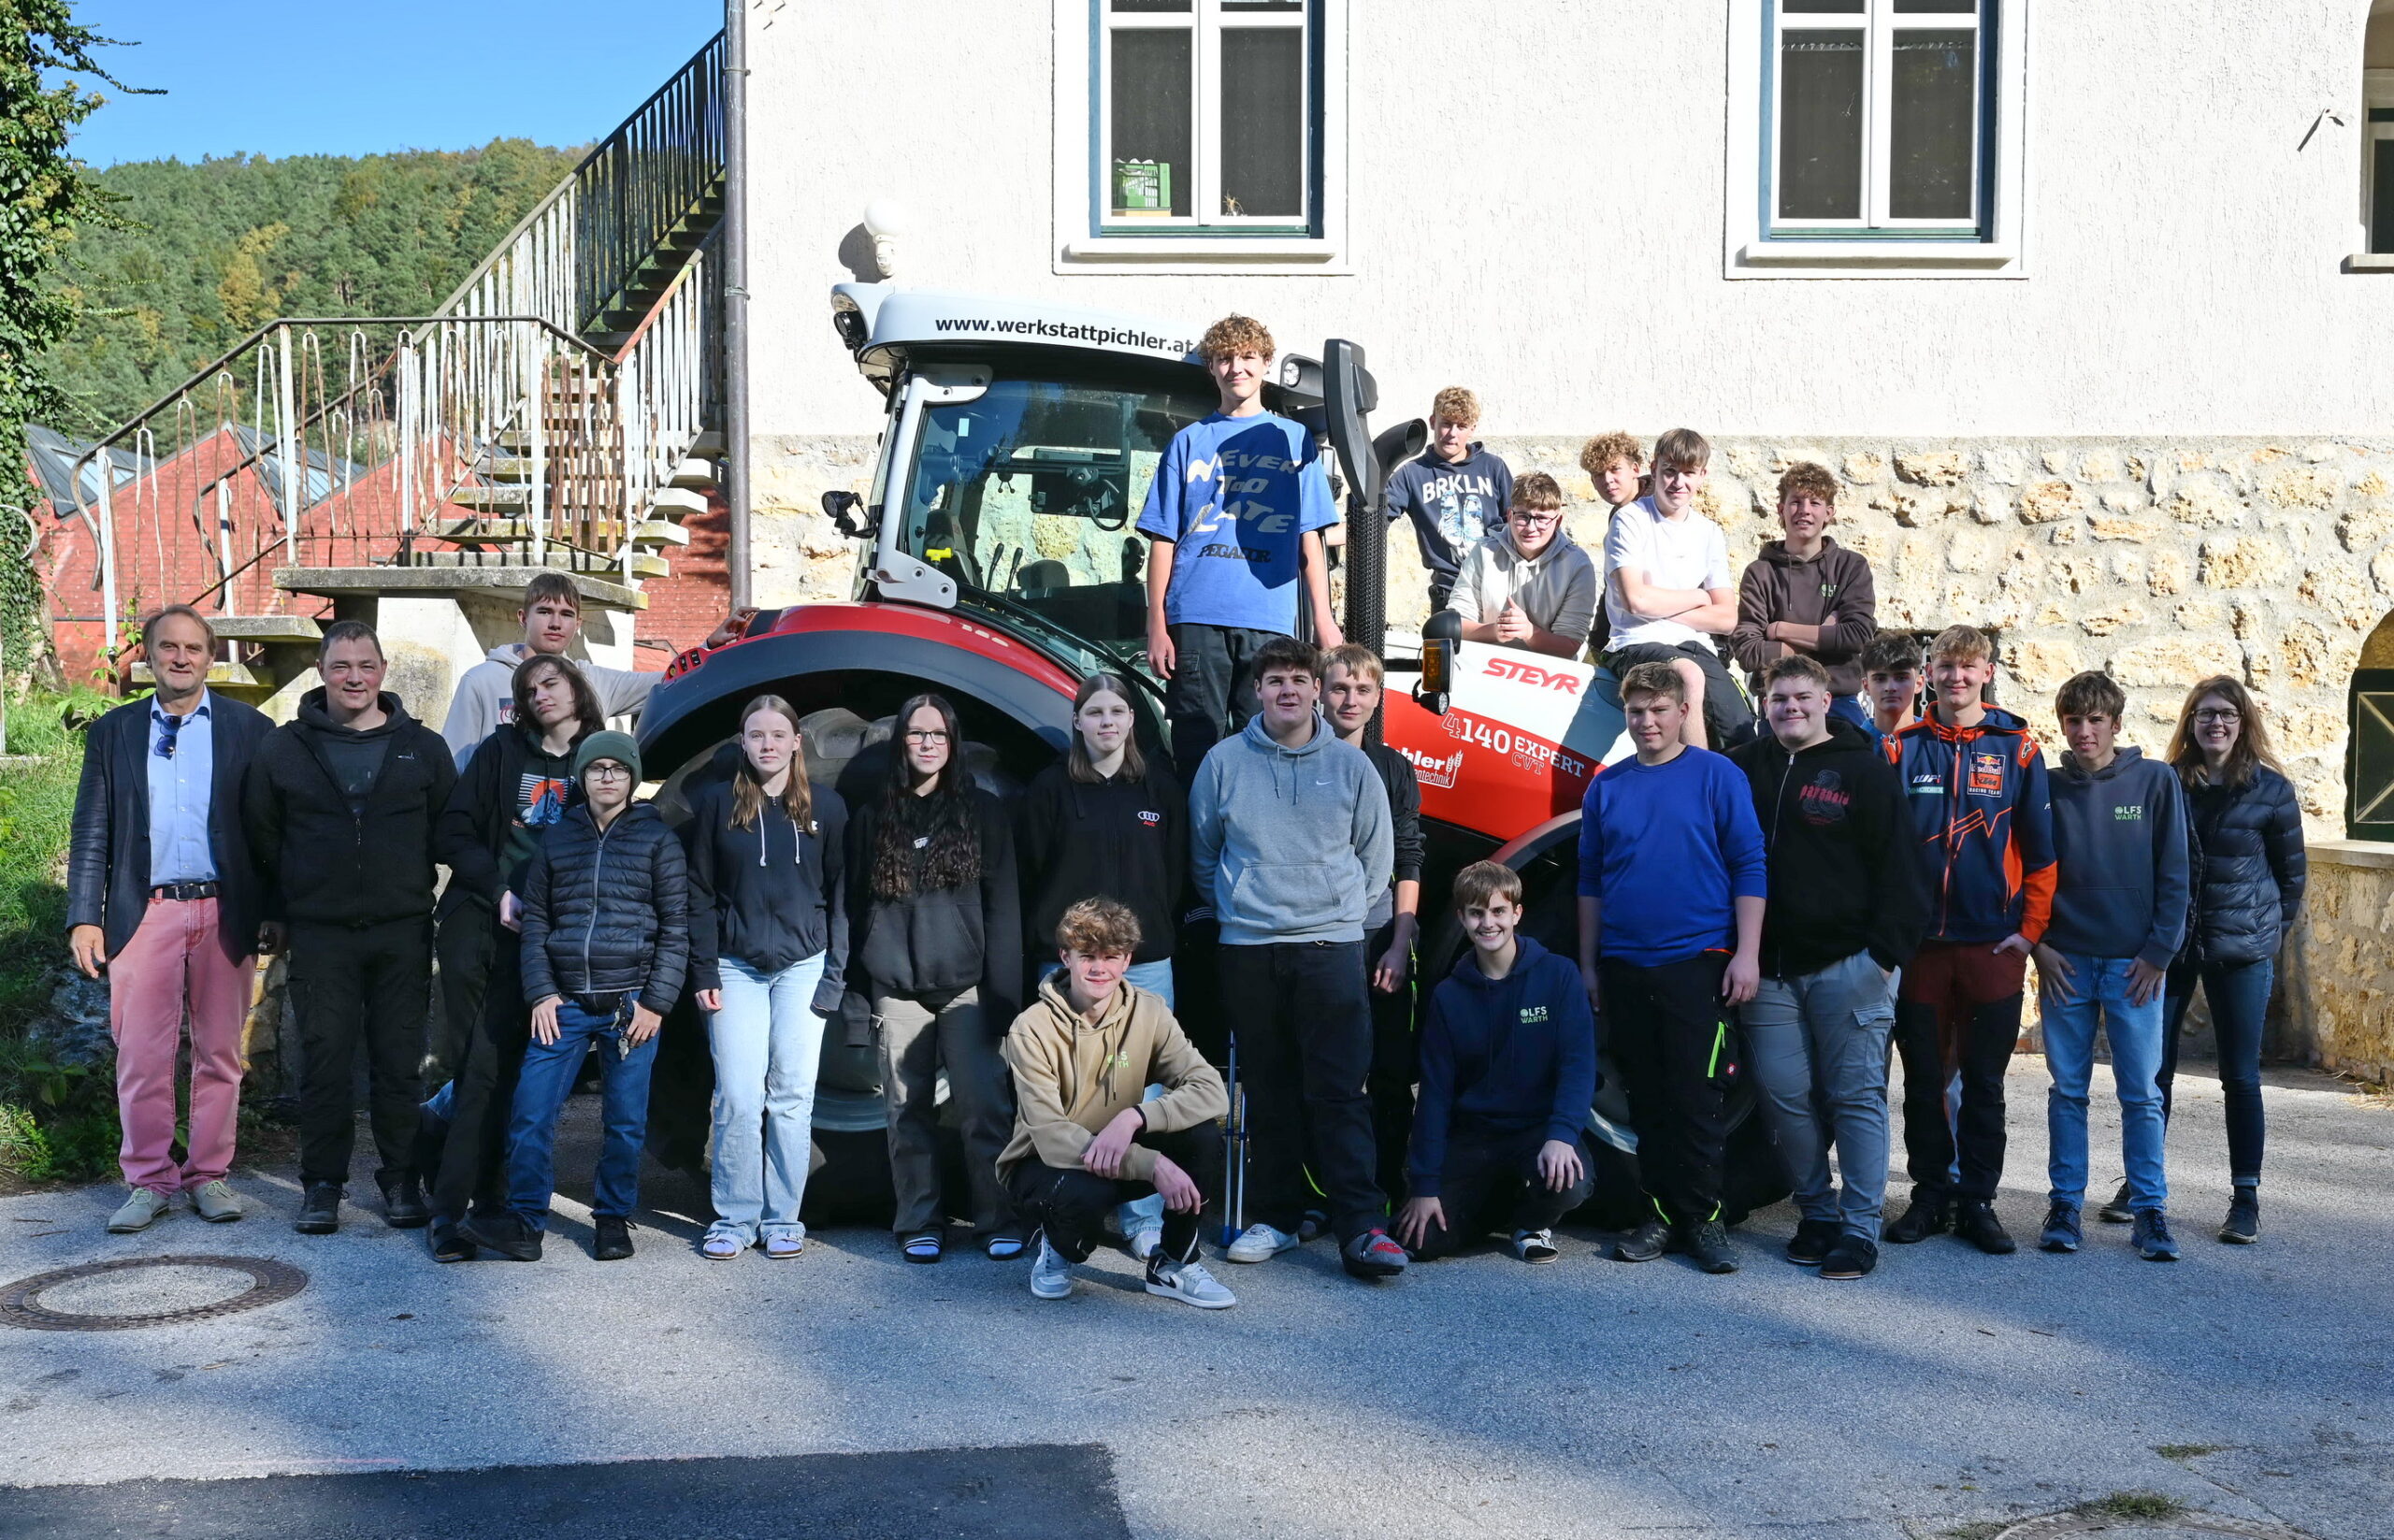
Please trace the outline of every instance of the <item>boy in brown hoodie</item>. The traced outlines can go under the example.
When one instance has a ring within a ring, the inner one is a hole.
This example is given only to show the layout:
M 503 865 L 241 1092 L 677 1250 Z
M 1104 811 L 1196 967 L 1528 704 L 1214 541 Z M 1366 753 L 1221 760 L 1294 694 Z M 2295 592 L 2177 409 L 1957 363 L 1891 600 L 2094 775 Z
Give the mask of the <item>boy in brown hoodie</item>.
M 1060 1301 L 1073 1291 L 1072 1267 L 1086 1259 L 1115 1206 L 1158 1192 L 1167 1206 L 1161 1240 L 1146 1265 L 1146 1291 L 1212 1310 L 1236 1303 L 1199 1259 L 1200 1215 L 1221 1175 L 1227 1092 L 1220 1076 L 1193 1046 L 1160 997 L 1130 985 L 1125 977 L 1141 938 L 1139 923 L 1127 905 L 1097 897 L 1072 905 L 1056 927 L 1063 971 L 1042 985 L 1036 1000 L 1014 1020 L 1003 1051 L 1015 1077 L 1017 1106 L 1014 1135 L 997 1159 L 997 1173 L 1025 1219 L 1040 1226 L 1040 1244 L 1030 1285 L 1034 1297 Z M 1163 1087 L 1161 1098 L 1141 1101 L 1150 1083 Z
M 1823 466 L 1803 461 L 1789 468 L 1779 485 L 1779 514 L 1786 538 L 1766 543 L 1740 580 L 1737 625 L 1727 639 L 1727 651 L 1746 671 L 1757 698 L 1762 694 L 1760 681 L 1772 663 L 1791 655 L 1812 656 L 1829 669 L 1833 712 L 1868 731 L 1870 727 L 1870 708 L 1859 698 L 1864 684 L 1860 654 L 1875 636 L 1875 587 L 1869 562 L 1858 553 L 1840 546 L 1824 532 L 1835 520 L 1837 479 Z

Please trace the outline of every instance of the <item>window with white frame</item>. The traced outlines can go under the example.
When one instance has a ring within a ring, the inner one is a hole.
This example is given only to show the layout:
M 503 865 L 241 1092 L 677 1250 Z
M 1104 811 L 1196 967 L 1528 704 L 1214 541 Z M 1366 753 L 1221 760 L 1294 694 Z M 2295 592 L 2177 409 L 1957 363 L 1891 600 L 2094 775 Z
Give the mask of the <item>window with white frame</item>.
M 1276 236 L 1318 234 L 1320 216 L 1320 0 L 1097 0 L 1092 78 L 1092 236 Z
M 2394 254 L 2394 68 L 2365 71 L 2364 135 L 2362 147 L 2363 216 L 2369 254 Z
M 1981 239 L 1987 224 L 1993 96 L 1994 0 L 1776 0 L 1768 67 L 1767 238 L 1851 238 L 1859 234 L 1935 239 Z

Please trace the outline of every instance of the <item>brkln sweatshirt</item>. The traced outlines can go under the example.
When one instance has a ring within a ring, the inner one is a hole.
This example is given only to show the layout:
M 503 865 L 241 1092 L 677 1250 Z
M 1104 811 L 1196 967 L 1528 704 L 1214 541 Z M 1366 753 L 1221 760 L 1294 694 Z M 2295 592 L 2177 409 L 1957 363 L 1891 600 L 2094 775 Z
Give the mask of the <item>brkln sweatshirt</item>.
M 2137 958 L 2155 968 L 2167 968 L 2184 941 L 2189 904 L 2190 876 L 2186 805 L 2180 780 L 2174 769 L 2127 746 L 2100 771 L 2084 770 L 2073 754 L 2064 752 L 2050 779 L 2057 878 L 2044 943 L 2065 954 L 2105 959 Z
M 838 1010 L 844 988 L 849 924 L 844 894 L 846 803 L 828 785 L 811 786 L 811 827 L 795 827 L 779 798 L 763 799 L 751 828 L 733 824 L 735 785 L 718 782 L 697 794 L 682 833 L 688 857 L 692 989 L 721 988 L 720 957 L 728 956 L 772 974 L 820 953 L 826 960 L 810 1009 L 827 1015 Z
M 1407 1160 L 1408 1196 L 1439 1196 L 1449 1140 L 1455 1134 L 1503 1137 L 1542 1129 L 1545 1139 L 1575 1143 L 1585 1127 L 1598 1079 L 1594 1017 L 1579 969 L 1532 939 L 1520 936 L 1515 964 L 1503 979 L 1491 979 L 1479 968 L 1477 950 L 1470 947 L 1433 993 L 1421 1032 L 1419 1095 Z
M 1043 982 L 1036 998 L 1012 1023 L 1002 1050 L 1013 1073 L 1017 1105 L 1014 1133 L 994 1164 L 1002 1183 L 1022 1160 L 1035 1159 L 1053 1170 L 1079 1169 L 1089 1144 L 1120 1111 L 1137 1107 L 1149 1130 L 1168 1134 L 1225 1115 L 1229 1101 L 1221 1076 L 1193 1046 L 1160 997 L 1122 983 L 1092 1023 L 1071 1006 L 1064 975 Z M 1124 1172 L 1129 1180 L 1151 1180 L 1157 1151 L 1134 1141 L 1125 1155 Z M 1161 1098 L 1141 1102 L 1149 1083 L 1164 1087 Z
M 1370 904 L 1392 882 L 1393 847 L 1389 799 L 1378 773 L 1363 752 L 1338 740 L 1327 722 L 1317 715 L 1305 744 L 1285 748 L 1271 737 L 1260 713 L 1238 734 L 1210 748 L 1190 788 L 1191 876 L 1199 896 L 1215 910 L 1223 945 L 1363 941 Z
M 1605 957 L 1648 968 L 1682 961 L 1709 950 L 1735 947 L 1735 898 L 1767 896 L 1765 847 L 1746 778 L 1724 756 L 1688 746 L 1672 758 L 1650 768 L 1632 756 L 1603 768 L 1593 779 L 1582 801 L 1578 893 L 1600 900 L 1599 953 Z
M 1866 949 L 1882 970 L 1899 968 L 1913 955 L 1925 924 L 1925 911 L 1902 786 L 1868 733 L 1842 718 L 1831 715 L 1827 740 L 1791 755 L 1768 730 L 1727 756 L 1747 776 L 1767 851 L 1770 891 L 1762 935 L 1760 969 L 1767 977 L 1783 980 L 1815 972 Z

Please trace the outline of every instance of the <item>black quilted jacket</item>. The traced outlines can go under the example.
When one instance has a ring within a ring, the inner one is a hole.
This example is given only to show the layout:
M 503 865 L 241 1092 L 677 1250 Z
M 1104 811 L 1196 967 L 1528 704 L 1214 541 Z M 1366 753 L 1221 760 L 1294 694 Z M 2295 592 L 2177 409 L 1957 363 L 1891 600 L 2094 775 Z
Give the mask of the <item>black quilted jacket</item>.
M 2242 786 L 2199 785 L 2188 790 L 2190 821 L 2198 848 L 2195 906 L 2189 939 L 2178 960 L 2220 965 L 2248 963 L 2275 956 L 2298 912 L 2307 881 L 2307 862 L 2297 795 L 2286 778 L 2264 766 L 2256 766 L 2254 779 Z
M 586 805 L 573 807 L 545 835 L 527 870 L 523 895 L 522 980 L 527 1005 L 555 995 L 580 1000 L 636 992 L 642 1004 L 661 1016 L 673 1007 L 685 986 L 689 948 L 685 853 L 680 841 L 652 807 L 636 802 L 601 832 Z

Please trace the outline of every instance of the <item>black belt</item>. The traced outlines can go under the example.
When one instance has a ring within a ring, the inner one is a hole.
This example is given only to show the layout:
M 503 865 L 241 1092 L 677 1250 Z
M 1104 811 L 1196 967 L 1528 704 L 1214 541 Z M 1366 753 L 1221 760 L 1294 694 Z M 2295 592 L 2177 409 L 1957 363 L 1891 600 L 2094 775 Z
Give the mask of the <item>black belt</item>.
M 179 901 L 191 901 L 219 897 L 221 884 L 216 880 L 170 883 L 153 885 L 150 891 L 152 900 L 162 899 Z

